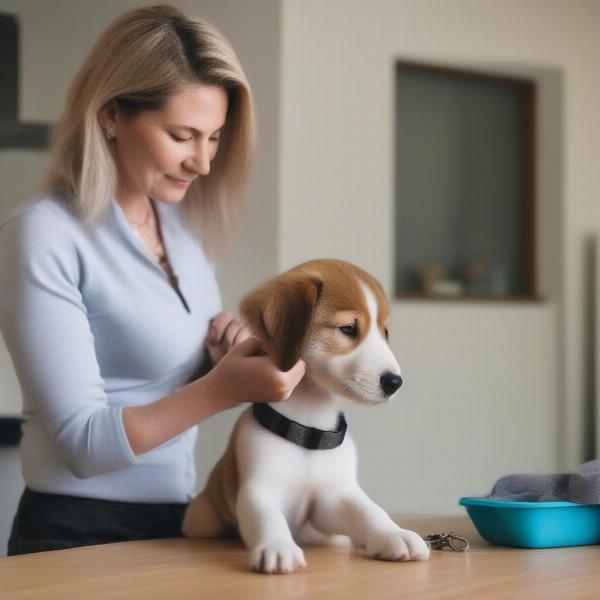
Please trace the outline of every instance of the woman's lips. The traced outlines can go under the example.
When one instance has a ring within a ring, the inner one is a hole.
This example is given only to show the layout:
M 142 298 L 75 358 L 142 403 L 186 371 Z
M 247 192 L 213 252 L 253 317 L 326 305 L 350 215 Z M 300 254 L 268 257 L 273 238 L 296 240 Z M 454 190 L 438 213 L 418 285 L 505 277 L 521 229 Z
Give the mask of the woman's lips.
M 187 187 L 191 182 L 191 180 L 181 180 L 167 175 L 167 176 L 173 183 L 182 187 Z

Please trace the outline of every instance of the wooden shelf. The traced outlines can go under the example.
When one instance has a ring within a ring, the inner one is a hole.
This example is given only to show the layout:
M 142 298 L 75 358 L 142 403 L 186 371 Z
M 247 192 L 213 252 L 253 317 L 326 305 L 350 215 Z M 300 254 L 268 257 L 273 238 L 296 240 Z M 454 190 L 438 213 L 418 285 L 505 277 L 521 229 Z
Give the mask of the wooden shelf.
M 421 301 L 444 302 L 482 302 L 489 303 L 493 302 L 510 303 L 542 303 L 546 302 L 546 298 L 539 296 L 517 295 L 508 295 L 504 296 L 498 295 L 482 295 L 472 294 L 450 295 L 441 295 L 418 293 L 398 293 L 393 296 L 397 300 Z

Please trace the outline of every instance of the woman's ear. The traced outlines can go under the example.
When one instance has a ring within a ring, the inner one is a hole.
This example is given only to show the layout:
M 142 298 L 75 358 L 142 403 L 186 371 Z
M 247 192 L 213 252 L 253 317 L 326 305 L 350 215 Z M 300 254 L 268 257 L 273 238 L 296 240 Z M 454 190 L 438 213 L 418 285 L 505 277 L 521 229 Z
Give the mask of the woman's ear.
M 102 128 L 105 130 L 110 127 L 116 127 L 116 121 L 118 108 L 116 103 L 114 99 L 111 99 L 103 105 L 103 107 L 99 110 L 98 115 L 99 122 Z
M 303 274 L 284 273 L 258 288 L 243 298 L 240 304 L 239 311 L 249 327 L 262 341 L 266 350 L 272 356 L 280 370 L 287 371 L 299 360 L 305 345 L 321 290 L 322 283 L 320 279 Z

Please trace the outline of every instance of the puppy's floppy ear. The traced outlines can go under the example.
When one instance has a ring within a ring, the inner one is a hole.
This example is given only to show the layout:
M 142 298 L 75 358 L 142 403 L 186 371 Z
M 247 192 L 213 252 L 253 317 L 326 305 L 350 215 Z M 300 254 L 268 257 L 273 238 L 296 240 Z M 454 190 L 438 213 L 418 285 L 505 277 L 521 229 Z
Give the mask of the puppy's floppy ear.
M 240 304 L 239 311 L 249 327 L 263 342 L 266 350 L 272 356 L 280 370 L 287 371 L 298 361 L 305 345 L 323 283 L 316 275 L 289 272 L 276 277 L 243 298 Z

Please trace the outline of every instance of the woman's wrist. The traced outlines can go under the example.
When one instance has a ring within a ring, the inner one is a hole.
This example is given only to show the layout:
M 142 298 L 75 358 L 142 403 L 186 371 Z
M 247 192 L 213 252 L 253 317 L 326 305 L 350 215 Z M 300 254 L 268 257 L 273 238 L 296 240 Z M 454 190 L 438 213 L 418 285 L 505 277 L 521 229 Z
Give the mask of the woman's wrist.
M 137 455 L 148 451 L 203 421 L 215 414 L 230 408 L 234 405 L 215 390 L 215 384 L 210 373 L 180 388 L 174 392 L 152 403 L 140 406 L 128 406 L 123 409 L 123 421 L 128 439 L 133 452 Z
M 212 408 L 215 413 L 230 409 L 237 404 L 223 394 L 223 387 L 219 382 L 218 374 L 213 367 L 210 372 L 194 382 L 197 387 L 198 399 L 198 403 Z

